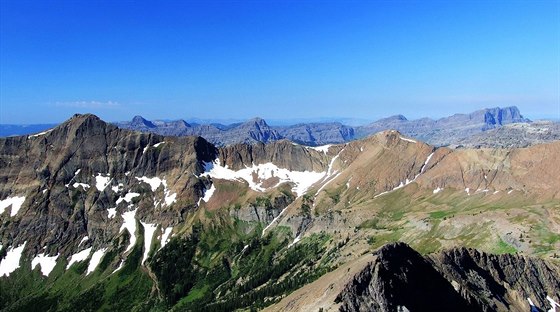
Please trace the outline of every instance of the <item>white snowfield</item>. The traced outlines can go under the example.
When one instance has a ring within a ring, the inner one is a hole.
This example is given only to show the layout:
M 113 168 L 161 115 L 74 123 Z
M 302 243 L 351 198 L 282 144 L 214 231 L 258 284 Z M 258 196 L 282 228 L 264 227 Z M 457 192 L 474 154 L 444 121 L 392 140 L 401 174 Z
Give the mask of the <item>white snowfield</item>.
M 16 215 L 21 207 L 21 206 L 25 200 L 25 196 L 15 196 L 13 197 L 9 197 L 0 201 L 0 214 L 4 213 L 4 209 L 5 211 L 10 205 L 12 206 L 12 210 L 10 213 L 10 217 L 12 217 Z
M 8 249 L 5 257 L 1 260 L 0 265 L 0 276 L 8 276 L 14 271 L 20 267 L 20 260 L 24 249 L 27 242 L 25 242 L 17 248 L 12 247 Z
M 52 131 L 54 129 L 51 129 L 38 133 L 31 135 L 28 136 L 28 139 L 38 137 L 46 134 Z
M 60 255 L 52 256 L 47 256 L 44 252 L 43 254 L 39 254 L 32 260 L 31 267 L 33 269 L 38 265 L 40 265 L 40 269 L 42 273 L 44 276 L 48 276 L 50 273 L 54 268 L 56 264 L 56 261 L 59 256 Z
M 333 144 L 329 144 L 327 145 L 312 147 L 308 147 L 306 148 L 312 149 L 317 151 L 322 152 L 326 154 L 328 151 L 328 150 L 332 145 Z
M 92 248 L 90 247 L 75 254 L 71 256 L 70 260 L 66 268 L 67 271 L 74 263 L 79 262 L 86 260 L 91 252 Z
M 108 213 L 108 218 L 111 219 L 115 217 L 117 212 L 116 209 L 117 208 L 109 208 L 107 209 Z
M 99 172 L 97 176 L 95 176 L 96 183 L 96 187 L 100 192 L 104 190 L 110 183 L 111 182 L 111 178 L 108 176 L 104 176 L 100 173 Z
M 11 210 L 10 217 L 12 217 L 16 215 L 21 207 L 25 200 L 25 196 L 16 196 L 12 197 L 9 197 L 3 200 L 0 200 L 0 214 L 2 214 L 5 210 L 5 209 L 11 205 Z
M 89 240 L 89 238 L 90 237 L 86 236 L 82 238 L 78 246 L 79 246 L 83 243 Z
M 172 232 L 173 228 L 174 227 L 168 227 L 164 229 L 166 230 L 161 229 L 163 230 L 163 231 L 161 235 L 161 240 L 160 249 L 164 247 L 167 243 Z
M 403 137 L 401 135 L 400 139 L 407 142 L 413 143 L 417 143 L 417 141 Z
M 98 250 L 93 253 L 88 266 L 86 275 L 88 275 L 93 272 L 94 272 L 96 268 L 99 264 L 101 261 L 101 260 L 107 249 L 108 248 L 105 248 Z
M 124 251 L 126 252 L 130 251 L 134 246 L 136 242 L 136 221 L 135 216 L 137 209 L 136 207 L 136 209 L 126 212 L 122 214 L 122 217 L 124 221 L 120 229 L 120 233 L 121 232 L 126 229 L 129 232 L 130 236 L 130 241 L 128 246 L 126 250 Z
M 148 257 L 149 253 L 151 249 L 151 245 L 154 234 L 157 228 L 157 224 L 150 224 L 142 222 L 141 223 L 144 229 L 144 252 L 142 262 L 142 264 L 144 264 Z
M 213 183 L 210 189 L 209 189 L 205 191 L 204 196 L 202 199 L 204 202 L 209 202 L 209 201 L 213 194 L 216 189 Z
M 124 195 L 126 196 L 123 197 L 119 197 L 116 201 L 117 206 L 120 202 L 125 201 L 128 203 L 130 203 L 131 202 L 133 198 L 140 196 L 140 193 L 130 192 Z
M 75 188 L 77 188 L 81 186 L 84 190 L 86 190 L 90 187 L 89 185 L 85 183 L 81 183 L 75 182 L 72 186 Z
M 246 181 L 251 189 L 260 192 L 267 191 L 262 185 L 262 182 L 270 178 L 276 177 L 280 180 L 274 187 L 286 182 L 290 182 L 295 185 L 292 190 L 299 196 L 303 195 L 311 186 L 325 176 L 325 172 L 301 171 L 291 171 L 287 169 L 280 168 L 271 163 L 255 165 L 236 171 L 230 169 L 226 166 L 221 166 L 218 158 L 213 162 L 209 162 L 205 163 L 205 172 L 201 176 L 208 176 L 216 179 L 233 180 L 242 180 Z M 254 181 L 253 175 L 257 175 L 257 182 Z

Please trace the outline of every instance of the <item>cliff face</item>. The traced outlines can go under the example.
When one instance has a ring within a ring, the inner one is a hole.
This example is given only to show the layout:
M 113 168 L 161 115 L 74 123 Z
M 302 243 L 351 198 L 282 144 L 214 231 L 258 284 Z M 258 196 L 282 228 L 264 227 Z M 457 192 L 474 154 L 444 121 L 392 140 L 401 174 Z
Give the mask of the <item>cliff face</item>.
M 340 306 L 340 311 L 513 311 L 527 311 L 529 307 L 528 298 L 538 307 L 544 308 L 549 306 L 546 296 L 553 296 L 560 291 L 560 272 L 558 266 L 542 260 L 514 255 L 490 255 L 475 250 L 462 248 L 449 250 L 427 257 L 423 257 L 405 244 L 397 243 L 384 246 L 374 254 L 375 260 L 366 265 L 345 287 L 336 299 Z

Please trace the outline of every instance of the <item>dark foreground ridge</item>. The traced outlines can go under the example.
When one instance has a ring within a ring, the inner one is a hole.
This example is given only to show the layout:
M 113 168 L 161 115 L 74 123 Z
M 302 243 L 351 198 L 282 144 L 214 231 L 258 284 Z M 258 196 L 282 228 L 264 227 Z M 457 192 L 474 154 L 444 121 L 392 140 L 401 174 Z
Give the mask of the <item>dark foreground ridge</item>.
M 516 255 L 494 255 L 481 252 L 474 249 L 460 248 L 444 251 L 425 258 L 404 243 L 392 243 L 384 246 L 374 253 L 376 259 L 359 272 L 337 297 L 336 302 L 341 303 L 340 311 L 528 311 L 528 297 L 539 307 L 548 307 L 547 295 L 557 294 L 560 290 L 560 272 L 558 266 L 544 260 Z

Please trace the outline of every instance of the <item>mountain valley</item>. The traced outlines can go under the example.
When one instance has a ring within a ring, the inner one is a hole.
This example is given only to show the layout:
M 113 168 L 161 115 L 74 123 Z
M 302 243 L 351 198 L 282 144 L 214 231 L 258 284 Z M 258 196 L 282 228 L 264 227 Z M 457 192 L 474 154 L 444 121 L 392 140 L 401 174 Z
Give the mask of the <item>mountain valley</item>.
M 552 133 L 519 147 L 495 148 L 478 142 L 474 148 L 450 148 L 421 142 L 419 131 L 400 116 L 364 130 L 331 124 L 313 127 L 315 141 L 310 142 L 306 126 L 274 129 L 259 118 L 238 126 L 193 126 L 183 122 L 157 123 L 136 116 L 128 130 L 105 122 L 93 115 L 77 115 L 52 129 L 34 135 L 0 138 L 0 309 L 4 311 L 77 311 L 115 310 L 120 311 L 224 311 L 262 309 L 277 311 L 392 311 L 396 309 L 421 310 L 437 296 L 442 296 L 440 309 L 462 309 L 466 311 L 528 311 L 531 303 L 544 310 L 560 300 L 560 165 L 560 143 Z M 521 131 L 538 133 L 519 113 L 511 109 L 483 113 L 482 125 L 478 113 L 469 117 L 461 116 L 438 122 L 451 131 L 431 136 L 436 141 L 460 130 L 451 123 L 464 126 L 464 117 L 478 122 L 461 130 L 483 143 L 482 134 L 497 135 L 507 127 Z M 424 279 L 437 280 L 433 287 L 415 293 Z M 387 130 L 388 124 L 403 126 L 405 131 Z M 224 139 L 224 131 L 237 133 Z M 340 143 L 308 147 L 332 141 Z

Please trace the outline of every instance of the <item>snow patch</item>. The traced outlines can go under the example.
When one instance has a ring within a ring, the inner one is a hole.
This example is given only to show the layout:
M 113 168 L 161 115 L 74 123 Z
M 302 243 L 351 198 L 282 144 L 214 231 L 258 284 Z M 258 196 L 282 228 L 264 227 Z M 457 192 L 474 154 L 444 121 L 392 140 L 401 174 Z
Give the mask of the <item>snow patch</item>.
M 11 204 L 11 210 L 10 217 L 12 217 L 16 215 L 21 207 L 25 200 L 25 196 L 16 196 L 12 197 L 9 197 L 3 200 L 0 200 L 0 214 L 2 214 L 6 208 L 10 206 Z
M 104 176 L 100 173 L 99 172 L 97 176 L 95 176 L 96 183 L 96 187 L 99 191 L 103 191 L 109 184 L 111 180 L 112 179 L 108 176 Z
M 466 191 L 467 195 L 470 195 L 470 189 L 469 188 L 465 188 L 465 193 Z
M 300 234 L 294 239 L 295 240 L 286 247 L 289 248 L 294 245 L 297 244 L 301 239 L 301 235 L 303 234 Z
M 169 206 L 176 201 L 176 193 L 171 193 L 166 187 L 164 192 L 165 196 L 164 199 L 165 205 Z
M 514 190 L 510 190 L 510 192 L 509 190 L 507 194 L 511 194 L 513 191 Z
M 312 147 L 307 147 L 309 148 L 317 151 L 322 152 L 326 154 L 331 146 L 333 145 L 331 144 L 327 145 Z
M 173 229 L 173 227 L 169 227 L 165 229 L 161 235 L 161 240 L 160 249 L 164 247 L 168 241 Z
M 125 261 L 123 260 L 122 259 L 119 265 L 111 274 L 112 274 L 123 268 Z
M 547 312 L 556 312 L 556 307 L 560 307 L 560 304 L 554 300 L 549 296 L 547 294 L 546 298 L 547 302 L 548 300 L 552 308 Z
M 211 189 L 206 190 L 203 198 L 202 199 L 205 203 L 210 202 L 209 201 L 213 194 L 216 189 L 213 183 L 211 187 L 209 188 Z
M 90 247 L 75 254 L 71 256 L 69 263 L 67 265 L 66 270 L 68 270 L 74 263 L 83 261 L 87 259 L 92 249 L 92 247 Z
M 0 276 L 8 276 L 14 271 L 20 267 L 19 263 L 24 249 L 27 242 L 25 242 L 18 247 L 14 248 L 13 247 L 7 250 L 6 256 L 0 262 Z
M 157 228 L 157 224 L 149 224 L 141 222 L 141 223 L 144 228 L 144 252 L 142 262 L 143 265 L 147 259 L 149 252 L 150 252 L 152 240 L 155 232 Z
M 133 198 L 140 196 L 140 193 L 130 192 L 124 195 L 126 196 L 123 197 L 119 197 L 116 202 L 117 206 L 120 202 L 125 201 L 128 203 L 130 203 L 131 202 Z
M 130 234 L 130 240 L 129 245 L 125 251 L 126 252 L 130 251 L 134 246 L 136 242 L 136 221 L 135 216 L 137 209 L 136 207 L 136 209 L 126 212 L 122 214 L 122 217 L 124 221 L 119 231 L 120 232 L 121 232 L 126 229 Z
M 156 177 L 150 178 L 144 176 L 142 177 L 136 177 L 137 180 L 144 182 L 150 185 L 152 192 L 155 192 L 159 187 L 162 183 L 162 181 L 160 178 Z
M 108 248 L 103 248 L 93 253 L 89 263 L 86 275 L 88 275 L 93 272 L 94 272 L 96 268 L 99 264 L 101 261 L 101 260 L 107 249 Z
M 160 142 L 155 144 L 155 145 L 152 146 L 155 148 L 156 148 L 165 143 L 166 143 L 165 140 L 164 142 Z
M 401 136 L 400 139 L 404 141 L 406 141 L 412 143 L 417 143 L 417 141 L 411 139 L 405 138 Z
M 83 243 L 89 240 L 89 238 L 90 237 L 86 236 L 82 238 L 78 246 L 79 246 Z
M 422 167 L 421 168 L 420 174 L 421 173 L 423 173 L 427 165 L 433 156 L 434 154 L 434 152 L 432 152 L 427 158 Z
M 108 213 L 108 218 L 111 219 L 115 217 L 116 215 L 116 208 L 109 208 L 107 209 Z
M 46 134 L 52 131 L 54 129 L 50 129 L 36 134 L 30 135 L 28 137 L 28 139 L 41 136 Z
M 443 189 L 444 188 L 437 187 L 437 188 L 433 190 L 433 194 L 436 194 L 442 191 Z
M 124 185 L 121 183 L 117 184 L 119 185 L 113 186 L 111 188 L 114 193 L 117 193 L 124 188 Z
M 50 257 L 43 253 L 44 254 L 39 254 L 32 260 L 31 267 L 32 271 L 37 265 L 40 265 L 40 269 L 42 273 L 44 276 L 48 276 L 50 273 L 54 268 L 56 264 L 56 261 L 59 256 L 60 255 L 52 256 Z
M 75 188 L 77 188 L 81 186 L 84 190 L 86 190 L 91 186 L 85 183 L 79 183 L 77 182 L 72 185 Z

